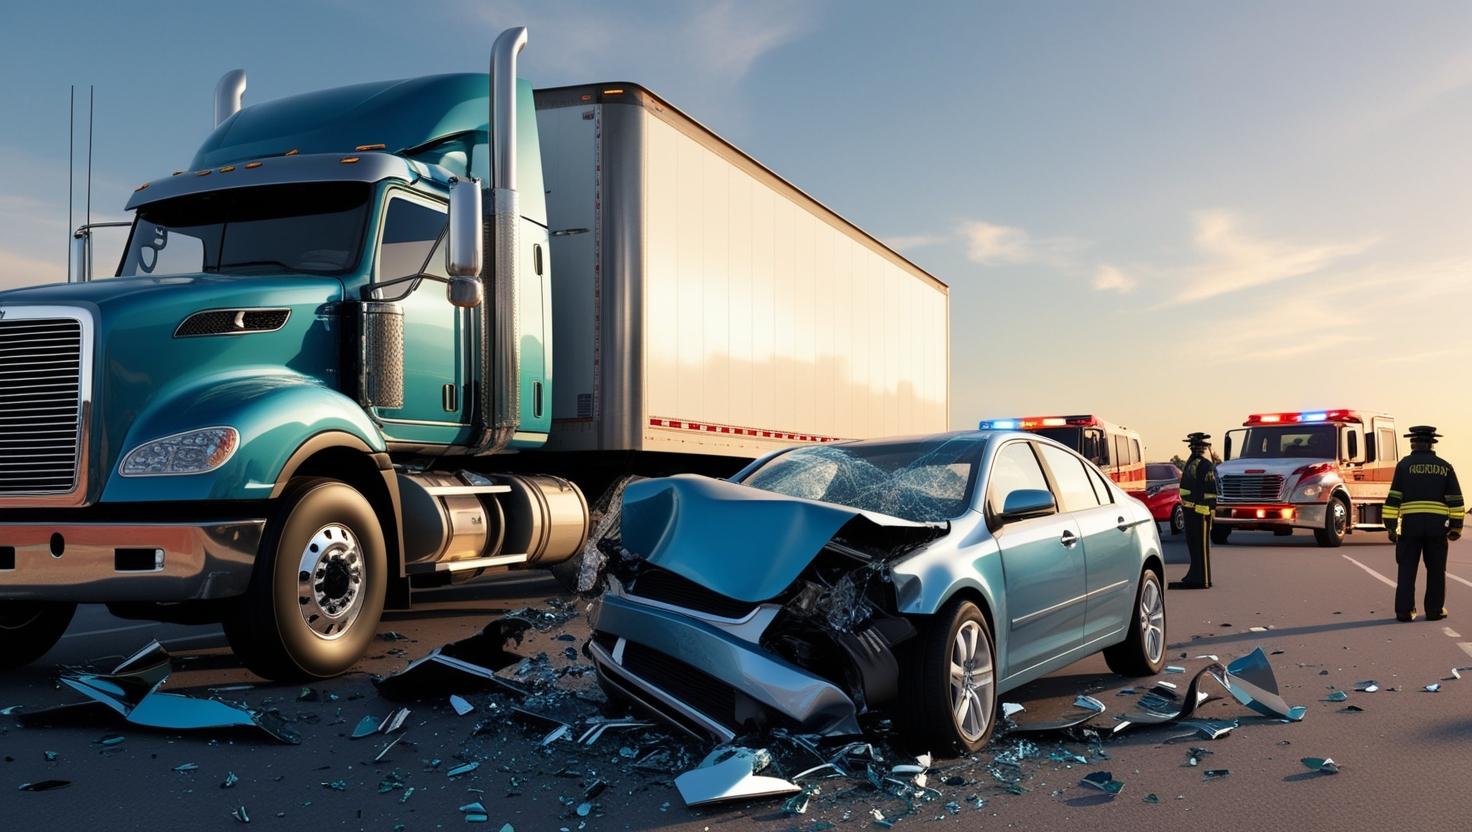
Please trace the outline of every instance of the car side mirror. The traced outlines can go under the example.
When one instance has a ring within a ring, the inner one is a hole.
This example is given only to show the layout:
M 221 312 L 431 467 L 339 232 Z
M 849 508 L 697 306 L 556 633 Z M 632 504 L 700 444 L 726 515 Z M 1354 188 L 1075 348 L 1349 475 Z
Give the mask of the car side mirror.
M 479 276 L 483 267 L 483 232 L 482 193 L 479 182 L 473 178 L 455 179 L 451 184 L 447 250 L 447 270 L 451 276 L 447 291 L 449 302 L 457 308 L 477 308 L 483 301 L 484 290 Z
M 1035 517 L 1050 515 L 1056 512 L 1056 503 L 1051 491 L 1040 489 L 1020 489 L 1010 492 L 1005 498 L 1001 514 L 1002 522 L 1010 522 Z

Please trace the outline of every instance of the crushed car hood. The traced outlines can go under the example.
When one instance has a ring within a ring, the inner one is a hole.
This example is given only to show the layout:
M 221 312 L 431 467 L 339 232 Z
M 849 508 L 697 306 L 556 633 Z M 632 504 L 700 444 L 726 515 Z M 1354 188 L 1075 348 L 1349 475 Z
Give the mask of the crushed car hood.
M 695 475 L 681 475 L 667 478 L 646 480 L 629 485 L 624 495 L 621 522 L 621 546 L 648 563 L 677 574 L 724 596 L 753 603 L 771 599 L 785 590 L 839 532 L 851 546 L 878 557 L 886 552 L 901 553 L 946 533 L 947 523 L 919 523 L 833 504 L 782 495 L 734 483 Z

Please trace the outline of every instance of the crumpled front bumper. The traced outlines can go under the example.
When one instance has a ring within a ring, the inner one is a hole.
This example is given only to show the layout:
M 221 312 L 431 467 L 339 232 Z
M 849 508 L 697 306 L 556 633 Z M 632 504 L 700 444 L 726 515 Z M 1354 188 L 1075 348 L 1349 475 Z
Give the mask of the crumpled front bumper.
M 266 522 L 263 518 L 182 524 L 80 523 L 0 523 L 0 600 L 19 599 L 86 602 L 169 602 L 233 597 L 245 593 Z
M 859 733 L 854 700 L 837 686 L 696 615 L 688 615 L 667 604 L 651 605 L 612 590 L 595 603 L 592 618 L 594 637 L 588 650 L 603 681 L 692 735 L 727 742 L 739 735 L 752 720 L 809 733 L 840 735 Z

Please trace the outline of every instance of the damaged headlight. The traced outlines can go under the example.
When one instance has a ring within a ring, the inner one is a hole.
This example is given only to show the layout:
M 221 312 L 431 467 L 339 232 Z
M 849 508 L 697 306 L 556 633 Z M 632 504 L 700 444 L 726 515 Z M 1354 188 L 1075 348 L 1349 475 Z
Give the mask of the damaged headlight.
M 239 445 L 239 433 L 232 427 L 209 427 L 167 436 L 147 442 L 135 448 L 124 457 L 119 468 L 120 475 L 130 477 L 199 474 L 215 470 L 229 460 Z

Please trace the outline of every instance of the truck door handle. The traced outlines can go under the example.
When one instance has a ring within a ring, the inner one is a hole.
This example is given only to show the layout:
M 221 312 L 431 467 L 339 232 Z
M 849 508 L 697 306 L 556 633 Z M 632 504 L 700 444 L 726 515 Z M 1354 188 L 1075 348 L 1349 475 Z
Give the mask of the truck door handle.
M 1072 548 L 1078 541 L 1078 537 L 1070 530 L 1064 530 L 1060 539 L 1061 544 L 1066 548 Z

